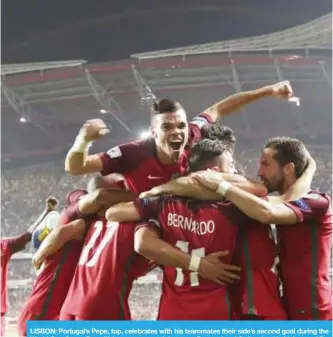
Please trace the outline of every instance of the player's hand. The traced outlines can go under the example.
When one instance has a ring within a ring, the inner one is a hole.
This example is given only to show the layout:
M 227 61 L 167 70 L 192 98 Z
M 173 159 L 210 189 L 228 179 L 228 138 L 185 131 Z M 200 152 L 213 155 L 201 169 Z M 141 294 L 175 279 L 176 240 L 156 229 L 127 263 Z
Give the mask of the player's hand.
M 47 208 L 50 210 L 54 210 L 56 209 L 58 204 L 59 204 L 59 202 L 55 197 L 51 196 L 46 199 Z
M 140 199 L 153 197 L 158 196 L 163 194 L 163 192 L 158 188 L 160 187 L 156 187 L 152 188 L 152 189 L 141 193 L 139 196 Z
M 271 85 L 272 95 L 274 97 L 290 101 L 290 102 L 294 102 L 298 107 L 300 103 L 300 101 L 299 97 L 295 97 L 293 94 L 293 90 L 291 85 L 289 81 L 283 81 L 275 84 Z
M 210 190 L 215 192 L 223 179 L 221 174 L 219 172 L 208 169 L 206 170 L 197 172 L 192 174 L 191 177 L 195 180 L 197 181 L 206 188 Z
M 90 119 L 92 120 L 87 120 L 83 125 L 80 131 L 86 141 L 93 141 L 98 139 L 110 132 L 105 123 L 100 119 Z
M 201 259 L 198 272 L 204 278 L 215 282 L 222 285 L 226 283 L 231 284 L 236 280 L 240 279 L 239 275 L 240 269 L 238 266 L 226 264 L 222 262 L 220 258 L 228 255 L 230 252 L 225 251 L 221 252 L 214 253 L 202 258 Z

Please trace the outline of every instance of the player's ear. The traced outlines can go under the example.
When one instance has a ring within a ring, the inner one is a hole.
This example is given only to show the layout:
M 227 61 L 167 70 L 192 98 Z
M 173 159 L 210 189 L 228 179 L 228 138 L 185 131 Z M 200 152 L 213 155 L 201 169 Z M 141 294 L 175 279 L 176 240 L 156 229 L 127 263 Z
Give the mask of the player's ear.
M 152 138 L 156 138 L 156 133 L 153 126 L 152 125 L 149 127 L 149 131 Z
M 294 174 L 295 170 L 295 166 L 294 163 L 289 163 L 285 165 L 283 169 L 285 174 L 290 175 L 290 174 Z

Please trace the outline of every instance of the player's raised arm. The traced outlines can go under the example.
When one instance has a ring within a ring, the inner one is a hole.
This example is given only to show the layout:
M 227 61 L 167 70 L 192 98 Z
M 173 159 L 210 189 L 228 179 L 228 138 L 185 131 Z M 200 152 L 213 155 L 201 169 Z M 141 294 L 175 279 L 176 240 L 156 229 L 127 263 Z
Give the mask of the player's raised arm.
M 293 93 L 292 88 L 289 81 L 284 81 L 278 83 L 260 88 L 255 90 L 238 93 L 230 96 L 215 104 L 204 111 L 204 112 L 210 116 L 213 121 L 215 121 L 219 118 L 230 114 L 239 110 L 245 106 L 266 97 L 273 97 L 288 100 L 297 101 L 297 98 L 293 97 Z
M 59 226 L 52 231 L 43 241 L 41 245 L 35 254 L 32 261 L 35 270 L 38 271 L 41 265 L 46 258 L 54 254 L 58 251 L 68 242 L 72 240 L 82 240 L 86 232 L 87 222 L 83 219 L 78 219 L 73 221 L 66 225 Z
M 65 170 L 69 173 L 75 175 L 85 174 L 90 173 L 99 172 L 103 171 L 103 162 L 99 155 L 88 155 L 88 150 L 92 143 L 94 141 L 100 138 L 108 133 L 109 131 L 103 121 L 99 119 L 93 119 L 85 122 L 80 131 L 72 147 L 69 151 L 66 157 L 65 164 Z
M 134 248 L 137 253 L 151 260 L 160 265 L 171 266 L 176 268 L 180 268 L 184 270 L 190 270 L 199 273 L 202 277 L 216 282 L 220 284 L 227 283 L 231 283 L 235 280 L 239 279 L 237 273 L 240 269 L 239 267 L 226 264 L 223 263 L 219 258 L 228 254 L 228 252 L 218 252 L 202 258 L 190 255 L 174 247 L 170 244 L 160 239 L 159 234 L 156 228 L 150 224 L 146 224 L 142 225 L 139 225 L 137 231 L 136 229 Z

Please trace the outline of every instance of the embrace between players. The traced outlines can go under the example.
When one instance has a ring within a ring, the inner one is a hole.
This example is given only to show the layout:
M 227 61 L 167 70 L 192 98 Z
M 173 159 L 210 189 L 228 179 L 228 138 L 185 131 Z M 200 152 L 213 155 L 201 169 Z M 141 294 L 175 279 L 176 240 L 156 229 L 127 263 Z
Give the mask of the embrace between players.
M 266 144 L 259 163 L 260 181 L 251 180 L 242 175 L 232 158 L 236 140 L 231 130 L 216 123 L 217 118 L 231 113 L 250 103 L 267 96 L 291 100 L 292 90 L 288 82 L 281 82 L 257 90 L 236 94 L 221 101 L 197 116 L 189 124 L 184 110 L 178 102 L 165 99 L 154 104 L 151 122 L 151 138 L 118 146 L 104 153 L 93 155 L 87 153 L 91 143 L 109 132 L 101 120 L 86 121 L 66 158 L 66 171 L 72 174 L 102 173 L 90 181 L 87 190 L 75 190 L 67 195 L 67 205 L 61 213 L 57 228 L 48 235 L 35 255 L 33 261 L 36 269 L 40 269 L 31 294 L 20 315 L 18 324 L 20 335 L 25 335 L 26 320 L 130 320 L 128 299 L 134 279 L 144 275 L 157 265 L 162 267 L 164 273 L 158 320 L 221 320 L 238 319 L 293 320 L 332 319 L 331 290 L 329 270 L 332 229 L 330 200 L 327 195 L 309 190 L 316 166 L 303 144 L 298 140 L 287 138 L 271 138 Z M 277 246 L 270 224 L 277 225 Z M 278 192 L 279 197 L 268 197 L 267 193 Z M 283 297 L 279 291 L 282 282 Z

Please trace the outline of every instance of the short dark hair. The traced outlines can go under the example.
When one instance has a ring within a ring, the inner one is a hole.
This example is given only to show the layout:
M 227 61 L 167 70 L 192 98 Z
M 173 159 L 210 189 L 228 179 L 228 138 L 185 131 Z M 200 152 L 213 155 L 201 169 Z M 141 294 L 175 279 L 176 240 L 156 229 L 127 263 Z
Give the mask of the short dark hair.
M 156 115 L 166 113 L 170 113 L 175 112 L 180 109 L 183 109 L 182 105 L 179 102 L 165 98 L 154 102 L 152 108 L 152 115 Z
M 201 132 L 202 138 L 207 138 L 213 140 L 219 140 L 221 141 L 233 151 L 235 149 L 236 143 L 236 138 L 232 129 L 226 126 L 224 126 L 216 122 L 211 124 L 206 124 L 202 127 Z
M 221 156 L 224 152 L 229 150 L 222 141 L 218 140 L 203 139 L 196 144 L 195 144 L 191 150 L 188 162 L 189 162 L 189 172 L 195 172 L 201 169 L 204 169 L 205 165 L 213 161 Z
M 289 163 L 293 163 L 295 167 L 295 175 L 297 178 L 301 176 L 304 171 L 306 167 L 308 162 L 306 153 L 306 149 L 304 145 L 300 140 L 292 138 L 286 137 L 276 137 L 268 140 L 265 144 L 264 148 L 270 148 L 276 151 L 274 158 L 282 167 Z

